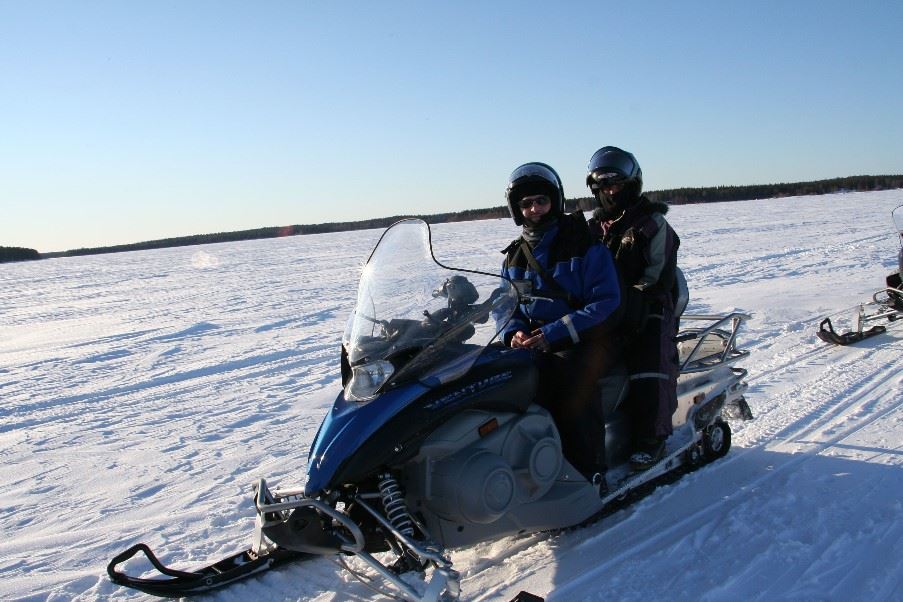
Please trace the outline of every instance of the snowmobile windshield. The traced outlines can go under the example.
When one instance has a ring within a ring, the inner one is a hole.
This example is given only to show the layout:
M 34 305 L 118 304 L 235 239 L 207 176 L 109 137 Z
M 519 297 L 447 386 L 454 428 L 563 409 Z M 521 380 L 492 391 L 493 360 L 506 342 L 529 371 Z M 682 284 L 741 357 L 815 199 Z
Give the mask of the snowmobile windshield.
M 451 381 L 467 372 L 484 348 L 494 340 L 515 311 L 518 296 L 511 283 L 496 275 L 448 268 L 437 262 L 432 253 L 429 225 L 421 220 L 410 219 L 397 222 L 384 233 L 363 270 L 358 290 L 357 302 L 343 338 L 343 346 L 352 373 L 345 383 L 345 398 L 358 401 L 368 401 L 388 386 L 417 380 L 429 386 Z
M 903 238 L 903 205 L 901 205 L 892 210 L 892 218 L 896 229 L 899 235 Z

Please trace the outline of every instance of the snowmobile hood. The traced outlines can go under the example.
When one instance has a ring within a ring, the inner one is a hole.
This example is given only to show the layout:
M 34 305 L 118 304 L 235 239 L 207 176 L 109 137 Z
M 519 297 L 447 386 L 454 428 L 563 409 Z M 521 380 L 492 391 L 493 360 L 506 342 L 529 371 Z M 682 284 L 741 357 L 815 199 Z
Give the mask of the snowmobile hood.
M 360 448 L 365 441 L 414 400 L 421 397 L 429 388 L 416 383 L 388 391 L 370 403 L 363 404 L 347 400 L 343 393 L 339 395 L 320 428 L 310 452 L 308 468 L 308 478 L 305 488 L 305 496 L 312 497 L 333 485 L 332 480 L 345 461 Z

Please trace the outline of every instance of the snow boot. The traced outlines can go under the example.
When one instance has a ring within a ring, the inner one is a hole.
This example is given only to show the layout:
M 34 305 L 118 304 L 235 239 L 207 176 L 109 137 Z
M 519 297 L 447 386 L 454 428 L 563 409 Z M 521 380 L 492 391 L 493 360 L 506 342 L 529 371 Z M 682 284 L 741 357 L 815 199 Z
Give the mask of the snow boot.
M 593 474 L 590 481 L 593 486 L 597 491 L 600 498 L 605 498 L 609 492 L 609 488 L 605 473 L 598 473 Z
M 646 470 L 656 464 L 664 456 L 666 439 L 662 437 L 652 437 L 650 438 L 644 438 L 639 441 L 635 451 L 630 457 L 629 461 L 631 469 L 638 471 Z

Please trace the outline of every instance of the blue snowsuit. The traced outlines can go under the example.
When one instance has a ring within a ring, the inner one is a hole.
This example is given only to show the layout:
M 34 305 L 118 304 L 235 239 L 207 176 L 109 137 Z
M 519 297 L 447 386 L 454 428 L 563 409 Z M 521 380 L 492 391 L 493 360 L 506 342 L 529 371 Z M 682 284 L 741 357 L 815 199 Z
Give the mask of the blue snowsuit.
M 553 300 L 537 300 L 519 307 L 512 320 L 503 330 L 504 341 L 507 345 L 518 329 L 528 333 L 538 328 L 554 351 L 562 350 L 585 341 L 599 338 L 612 331 L 620 301 L 620 287 L 618 277 L 611 254 L 605 246 L 593 240 L 587 227 L 587 239 L 583 241 L 580 225 L 574 226 L 570 215 L 565 215 L 549 228 L 531 251 L 536 260 L 554 282 L 549 282 L 529 265 L 519 246 L 522 239 L 515 240 L 505 251 L 508 255 L 501 273 L 511 280 L 531 280 L 533 295 L 551 297 Z
M 605 473 L 604 419 L 598 394 L 597 382 L 611 368 L 618 354 L 616 331 L 620 314 L 620 283 L 611 254 L 591 233 L 581 213 L 562 216 L 544 232 L 530 251 L 546 276 L 531 266 L 524 251 L 525 237 L 517 239 L 503 251 L 506 255 L 501 274 L 513 280 L 530 280 L 534 295 L 551 299 L 534 301 L 520 306 L 502 332 L 506 346 L 518 330 L 529 334 L 539 329 L 550 346 L 550 353 L 537 352 L 535 356 L 540 372 L 540 386 L 536 400 L 550 411 L 560 431 L 565 455 L 569 462 L 588 478 L 595 472 Z

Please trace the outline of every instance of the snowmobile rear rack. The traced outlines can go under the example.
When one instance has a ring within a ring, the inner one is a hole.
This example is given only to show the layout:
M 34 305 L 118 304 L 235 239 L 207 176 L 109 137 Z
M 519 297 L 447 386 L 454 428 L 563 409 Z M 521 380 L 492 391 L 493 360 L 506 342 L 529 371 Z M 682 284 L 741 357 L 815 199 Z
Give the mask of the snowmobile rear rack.
M 739 327 L 746 320 L 751 319 L 748 314 L 736 312 L 727 315 L 685 314 L 681 316 L 680 321 L 711 322 L 708 326 L 682 329 L 676 338 L 679 354 L 679 370 L 681 374 L 709 371 L 722 364 L 730 364 L 749 355 L 749 351 L 736 349 L 736 340 Z

